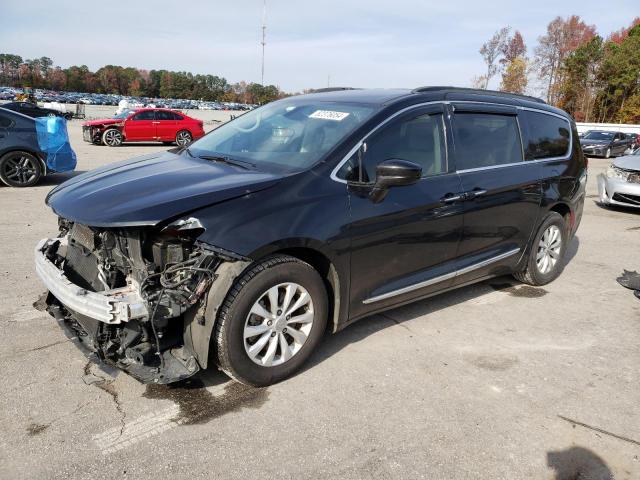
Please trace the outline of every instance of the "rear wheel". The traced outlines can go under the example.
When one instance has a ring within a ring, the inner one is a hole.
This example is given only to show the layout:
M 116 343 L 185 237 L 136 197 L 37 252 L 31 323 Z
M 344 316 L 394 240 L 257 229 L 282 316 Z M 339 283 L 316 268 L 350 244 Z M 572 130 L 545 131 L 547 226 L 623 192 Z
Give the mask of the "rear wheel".
M 0 180 L 5 184 L 11 187 L 28 187 L 36 184 L 42 176 L 42 168 L 39 160 L 33 155 L 26 152 L 18 151 L 16 152 L 9 152 L 0 158 Z
M 176 144 L 181 147 L 184 146 L 188 145 L 192 140 L 192 136 L 190 132 L 186 130 L 181 130 L 183 131 L 179 131 L 176 135 Z
M 514 277 L 522 282 L 535 286 L 545 285 L 558 277 L 562 270 L 563 266 L 562 260 L 565 253 L 568 234 L 566 224 L 564 218 L 559 214 L 555 212 L 550 212 L 545 218 L 538 231 L 531 246 L 527 265 L 524 271 L 515 273 Z
M 123 141 L 123 137 L 121 132 L 117 129 L 111 128 L 104 131 L 102 135 L 102 142 L 106 145 L 112 147 L 116 147 L 121 145 Z
M 321 277 L 310 265 L 293 257 L 285 256 L 273 256 L 257 263 L 243 274 L 231 289 L 220 311 L 216 327 L 215 346 L 220 368 L 239 382 L 254 386 L 265 386 L 283 380 L 299 370 L 318 344 L 325 330 L 327 319 L 327 294 Z

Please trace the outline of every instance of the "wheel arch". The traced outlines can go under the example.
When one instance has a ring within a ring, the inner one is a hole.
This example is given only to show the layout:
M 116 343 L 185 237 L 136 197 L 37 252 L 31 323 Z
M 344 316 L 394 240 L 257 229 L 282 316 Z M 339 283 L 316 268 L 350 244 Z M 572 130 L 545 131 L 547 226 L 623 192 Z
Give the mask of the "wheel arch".
M 341 295 L 341 284 L 339 275 L 335 266 L 327 256 L 322 251 L 308 247 L 298 246 L 275 250 L 270 254 L 281 255 L 286 255 L 297 258 L 312 266 L 320 275 L 323 280 L 329 303 L 329 317 L 326 325 L 330 327 L 332 332 L 336 332 L 338 328 L 338 321 L 340 317 Z
M 335 261 L 331 259 L 330 255 L 322 251 L 322 247 L 309 245 L 314 241 L 307 239 L 289 239 L 289 240 L 265 246 L 252 254 L 232 262 L 224 262 L 216 272 L 218 276 L 207 296 L 204 316 L 206 320 L 198 319 L 198 312 L 194 310 L 186 312 L 184 322 L 184 336 L 186 344 L 194 351 L 201 366 L 207 369 L 213 338 L 212 334 L 218 321 L 218 311 L 236 279 L 242 275 L 252 264 L 272 255 L 286 255 L 296 258 L 309 264 L 321 275 L 327 294 L 329 304 L 327 324 L 333 333 L 340 329 L 340 319 L 346 314 L 348 285 L 340 273 Z
M 267 256 L 280 254 L 292 256 L 309 264 L 319 273 L 323 280 L 329 302 L 329 317 L 327 323 L 333 333 L 340 329 L 340 319 L 347 316 L 348 296 L 348 275 L 341 266 L 339 261 L 331 252 L 327 251 L 325 243 L 309 238 L 290 238 L 264 246 L 249 255 L 252 260 L 257 261 Z
M 43 152 L 38 151 L 28 147 L 21 147 L 16 148 L 10 147 L 0 151 L 0 159 L 9 153 L 16 152 L 24 152 L 29 154 L 35 157 L 39 162 L 42 169 L 42 177 L 46 176 L 49 173 L 47 168 L 45 159 L 43 159 Z
M 569 204 L 565 202 L 559 201 L 551 206 L 548 210 L 550 212 L 555 212 L 561 215 L 565 220 L 565 222 L 569 231 L 572 229 L 575 221 L 574 213 Z

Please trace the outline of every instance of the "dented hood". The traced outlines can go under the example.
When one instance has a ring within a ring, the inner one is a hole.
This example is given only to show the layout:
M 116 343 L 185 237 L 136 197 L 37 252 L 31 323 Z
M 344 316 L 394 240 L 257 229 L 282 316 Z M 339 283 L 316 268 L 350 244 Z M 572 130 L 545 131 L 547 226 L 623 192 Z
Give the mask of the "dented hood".
M 277 175 L 253 170 L 244 170 L 234 166 L 191 157 L 184 153 L 161 152 L 106 166 L 72 178 L 54 189 L 48 194 L 46 202 L 59 216 L 86 225 L 104 227 L 155 225 L 163 221 L 200 208 L 268 188 L 276 184 L 281 177 Z

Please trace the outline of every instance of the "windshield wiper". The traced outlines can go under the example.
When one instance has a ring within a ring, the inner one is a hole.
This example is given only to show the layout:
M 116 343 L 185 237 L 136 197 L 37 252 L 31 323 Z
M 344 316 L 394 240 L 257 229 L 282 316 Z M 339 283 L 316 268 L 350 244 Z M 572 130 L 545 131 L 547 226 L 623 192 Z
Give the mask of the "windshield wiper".
M 247 170 L 252 169 L 256 169 L 257 167 L 256 165 L 250 162 L 245 161 L 231 158 L 227 156 L 219 155 L 199 155 L 198 158 L 227 164 L 239 167 Z

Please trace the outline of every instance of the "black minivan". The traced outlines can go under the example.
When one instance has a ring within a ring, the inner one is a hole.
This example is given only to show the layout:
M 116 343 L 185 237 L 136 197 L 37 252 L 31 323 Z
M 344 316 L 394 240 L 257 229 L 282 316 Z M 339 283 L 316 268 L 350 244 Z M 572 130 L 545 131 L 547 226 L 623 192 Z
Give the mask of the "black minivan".
M 530 285 L 545 285 L 561 273 L 566 246 L 580 225 L 588 170 L 574 122 L 568 114 L 532 97 L 449 87 L 427 87 L 410 90 L 371 90 L 339 89 L 292 97 L 264 105 L 218 128 L 191 145 L 114 164 L 77 176 L 51 191 L 46 201 L 59 217 L 59 234 L 36 245 L 36 270 L 49 291 L 48 310 L 71 337 L 98 357 L 144 382 L 171 383 L 214 365 L 242 383 L 260 386 L 280 381 L 296 372 L 314 351 L 326 329 L 336 332 L 362 317 L 494 276 L 509 274 Z

